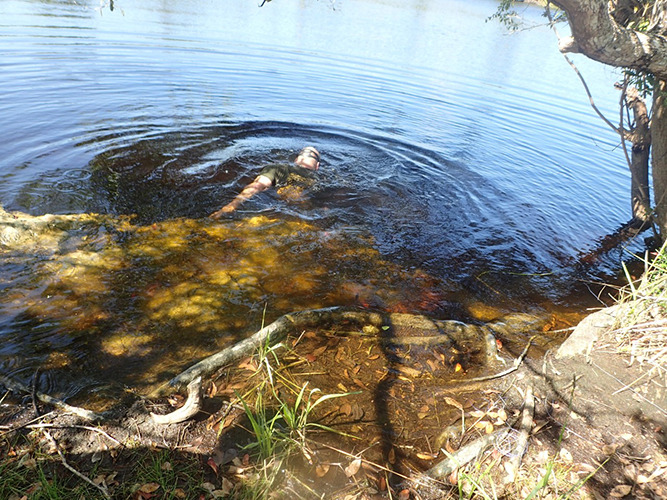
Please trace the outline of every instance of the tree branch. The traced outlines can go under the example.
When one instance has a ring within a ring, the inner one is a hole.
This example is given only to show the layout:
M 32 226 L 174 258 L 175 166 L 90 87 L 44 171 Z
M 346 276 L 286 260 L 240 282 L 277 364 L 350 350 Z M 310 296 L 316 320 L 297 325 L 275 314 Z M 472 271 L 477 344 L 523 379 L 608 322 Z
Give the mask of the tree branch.
M 647 71 L 657 75 L 667 76 L 667 38 L 653 32 L 647 33 L 629 29 L 618 24 L 611 14 L 610 9 L 611 2 L 604 0 L 553 0 L 552 3 L 566 12 L 573 36 L 581 53 L 594 60 L 617 67 L 624 67 Z

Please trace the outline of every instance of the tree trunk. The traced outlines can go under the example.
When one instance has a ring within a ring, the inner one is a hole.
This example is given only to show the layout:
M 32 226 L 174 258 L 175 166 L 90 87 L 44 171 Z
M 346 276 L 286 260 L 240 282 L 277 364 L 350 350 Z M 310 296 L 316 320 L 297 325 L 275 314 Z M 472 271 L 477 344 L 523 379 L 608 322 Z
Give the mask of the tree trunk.
M 667 80 L 658 80 L 655 86 L 651 130 L 653 150 L 652 159 L 653 184 L 655 199 L 655 208 L 657 215 L 658 224 L 660 233 L 664 240 L 667 235 L 667 124 L 667 97 L 665 93 L 667 90 Z
M 633 219 L 633 223 L 640 227 L 649 222 L 651 209 L 650 205 L 649 182 L 649 156 L 651 144 L 651 140 L 648 115 L 646 105 L 636 88 L 628 87 L 626 94 L 628 106 L 633 112 L 635 125 L 630 138 L 632 143 L 630 166 L 631 176 L 631 200 Z

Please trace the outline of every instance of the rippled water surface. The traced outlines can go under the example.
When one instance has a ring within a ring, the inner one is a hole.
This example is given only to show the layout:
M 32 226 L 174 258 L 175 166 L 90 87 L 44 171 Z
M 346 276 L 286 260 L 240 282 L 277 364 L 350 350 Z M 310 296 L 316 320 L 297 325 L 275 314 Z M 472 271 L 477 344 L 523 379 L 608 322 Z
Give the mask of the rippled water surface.
M 265 220 L 272 244 L 253 233 L 254 247 L 239 250 L 234 266 L 257 266 L 244 257 L 279 242 L 277 252 L 292 265 L 279 283 L 297 283 L 296 289 L 270 282 L 278 271 L 270 266 L 252 279 L 270 283 L 255 294 L 228 299 L 221 311 L 229 318 L 248 315 L 259 321 L 263 303 L 276 314 L 298 307 L 367 301 L 371 306 L 414 310 L 428 302 L 431 314 L 442 315 L 474 301 L 515 310 L 535 306 L 579 309 L 591 301 L 579 279 L 591 277 L 576 265 L 577 256 L 629 218 L 629 178 L 615 137 L 594 115 L 577 78 L 557 51 L 554 35 L 544 26 L 509 36 L 502 26 L 484 20 L 497 8 L 493 1 L 383 1 L 359 0 L 272 2 L 261 8 L 252 0 L 118 0 L 111 6 L 97 1 L 3 0 L 0 21 L 0 202 L 5 208 L 37 215 L 93 212 L 114 215 L 135 215 L 134 224 L 169 231 L 168 222 L 181 220 L 198 239 L 192 220 L 210 228 L 206 216 L 231 199 L 269 161 L 289 161 L 304 144 L 316 145 L 324 157 L 317 184 L 296 200 L 274 191 L 261 194 L 219 225 L 232 233 L 219 236 L 225 242 L 244 238 L 233 231 L 251 220 Z M 63 329 L 38 315 L 7 309 L 0 331 L 14 368 L 22 367 L 22 355 L 42 359 L 23 334 L 39 325 L 53 346 Z M 154 260 L 149 268 L 134 267 L 131 279 L 113 276 L 115 289 L 131 297 L 187 282 L 188 276 L 165 273 Z M 581 58 L 578 62 L 595 93 L 598 106 L 613 116 L 617 99 L 612 72 Z M 333 238 L 337 245 L 372 251 L 386 279 L 370 266 L 343 267 L 340 253 L 318 250 Z M 147 330 L 168 328 L 155 318 L 143 324 L 144 304 L 125 300 L 123 320 L 104 324 L 118 333 L 126 320 Z M 208 240 L 170 265 L 210 269 L 217 257 Z M 306 267 L 312 280 L 330 283 L 329 288 L 299 285 L 298 274 Z M 16 293 L 29 282 L 7 280 L 4 293 Z M 538 9 L 526 8 L 529 23 L 543 23 Z M 291 254 L 307 255 L 310 265 L 290 258 Z M 430 300 L 407 300 L 427 291 Z M 292 226 L 303 232 L 284 239 Z M 387 289 L 404 290 L 388 299 Z M 429 290 L 414 293 L 415 282 Z

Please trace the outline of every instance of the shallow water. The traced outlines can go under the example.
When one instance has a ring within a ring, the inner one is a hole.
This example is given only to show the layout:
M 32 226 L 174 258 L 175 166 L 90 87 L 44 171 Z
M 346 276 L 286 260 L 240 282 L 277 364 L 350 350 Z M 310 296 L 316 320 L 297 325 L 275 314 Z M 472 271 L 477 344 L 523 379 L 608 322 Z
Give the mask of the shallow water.
M 174 360 L 149 370 L 152 381 L 177 368 L 178 360 L 200 356 L 224 342 L 224 327 L 237 321 L 235 336 L 257 327 L 265 305 L 270 319 L 293 309 L 340 303 L 476 320 L 473 309 L 523 310 L 536 307 L 566 315 L 596 302 L 584 283 L 615 267 L 619 256 L 614 253 L 592 270 L 577 265 L 577 256 L 629 218 L 629 179 L 615 136 L 593 115 L 578 80 L 557 51 L 553 34 L 543 27 L 509 36 L 501 26 L 484 20 L 495 11 L 495 1 L 440 1 L 388 2 L 353 0 L 268 3 L 262 9 L 250 1 L 178 0 L 115 1 L 113 11 L 96 1 L 4 0 L 0 22 L 0 133 L 0 202 L 7 209 L 34 214 L 91 212 L 135 216 L 136 231 L 101 245 L 95 252 L 123 252 L 119 269 L 105 269 L 98 300 L 75 284 L 39 284 L 33 263 L 7 262 L 3 268 L 4 316 L 0 326 L 4 367 L 26 377 L 57 353 L 90 362 L 85 371 L 94 383 L 99 341 L 108 353 L 123 352 L 123 332 L 139 337 L 124 369 L 140 372 L 147 356 L 171 349 Z M 274 191 L 257 196 L 228 220 L 217 223 L 222 233 L 213 240 L 200 236 L 216 225 L 203 218 L 233 197 L 268 161 L 289 161 L 305 143 L 317 146 L 324 157 L 317 184 L 297 199 Z M 165 290 L 164 300 L 219 293 L 224 303 L 211 319 L 221 340 L 207 342 L 180 318 L 151 316 L 145 307 Z M 614 74 L 583 59 L 577 60 L 602 109 L 615 117 Z M 199 277 L 221 266 L 247 274 L 249 282 L 223 283 Z M 21 294 L 40 297 L 47 309 L 37 314 L 15 304 Z M 75 335 L 64 320 L 77 307 L 84 311 Z M 132 253 L 132 246 L 154 245 L 156 253 L 146 260 Z M 152 227 L 165 233 L 159 244 L 146 235 Z M 248 229 L 247 220 L 268 220 L 264 229 Z M 533 23 L 542 23 L 538 10 L 528 8 L 526 14 Z M 258 262 L 252 256 L 278 255 L 276 263 Z M 58 251 L 61 257 L 80 247 L 80 241 Z M 183 237 L 188 245 L 167 247 Z M 220 288 L 201 291 L 203 282 Z M 95 307 L 105 310 L 96 321 Z

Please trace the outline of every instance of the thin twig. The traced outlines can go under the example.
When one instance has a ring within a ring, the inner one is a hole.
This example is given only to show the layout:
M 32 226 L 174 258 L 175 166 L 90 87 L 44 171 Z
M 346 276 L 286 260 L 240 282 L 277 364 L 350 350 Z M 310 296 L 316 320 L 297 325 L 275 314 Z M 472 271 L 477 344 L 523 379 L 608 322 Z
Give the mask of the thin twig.
M 27 427 L 34 422 L 47 418 L 53 415 L 55 413 L 52 411 L 34 418 L 23 424 L 15 426 L 8 425 L 4 426 L 0 426 L 0 427 L 4 432 L 0 434 L 0 437 Z
M 22 427 L 32 429 L 82 429 L 87 430 L 98 433 L 109 439 L 111 441 L 122 447 L 125 447 L 122 443 L 101 429 L 95 427 L 80 425 L 67 425 L 57 424 L 39 423 L 37 424 L 28 424 Z
M 495 379 L 500 378 L 516 371 L 519 367 L 526 355 L 531 345 L 533 340 L 537 336 L 532 336 L 529 340 L 526 346 L 523 351 L 518 358 L 515 359 L 513 365 L 509 368 L 501 372 L 491 375 L 456 381 L 453 383 L 466 383 L 486 381 Z
M 623 136 L 616 126 L 607 119 L 597 107 L 587 84 L 584 78 L 570 58 L 565 53 L 561 53 L 567 62 L 573 69 L 580 80 L 589 99 L 589 103 L 598 116 L 613 130 Z M 550 7 L 548 2 L 546 11 L 553 30 L 560 42 L 561 38 L 555 27 L 552 17 Z
M 663 414 L 667 415 L 667 410 L 666 410 L 648 399 L 631 387 L 630 389 L 635 395 L 656 408 Z M 598 365 L 598 364 L 594 363 L 594 366 L 599 369 L 604 373 L 615 380 L 621 384 L 625 383 L 619 379 Z
M 45 403 L 50 404 L 62 410 L 76 415 L 87 420 L 92 421 L 102 420 L 104 418 L 102 415 L 95 412 L 78 407 L 72 406 L 59 399 L 35 390 L 34 392 L 35 397 Z M 0 384 L 15 392 L 23 392 L 32 395 L 33 391 L 23 383 L 5 376 L 0 375 Z
M 97 484 L 88 477 L 78 471 L 69 464 L 66 459 L 56 440 L 50 433 L 47 429 L 42 429 L 46 437 L 47 437 L 58 454 L 64 467 L 72 473 L 87 483 L 91 485 L 97 489 L 102 493 L 104 497 L 110 500 L 111 496 L 108 491 L 106 487 L 101 484 Z
M 631 159 L 628 153 L 626 142 L 626 137 L 625 130 L 623 126 L 623 113 L 624 109 L 628 109 L 626 100 L 628 83 L 628 77 L 626 73 L 624 80 L 621 90 L 621 95 L 619 105 L 620 109 L 619 114 L 619 133 L 621 136 L 621 143 L 625 158 L 628 165 L 632 170 L 632 164 Z

